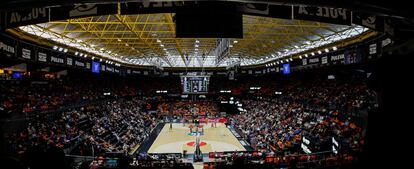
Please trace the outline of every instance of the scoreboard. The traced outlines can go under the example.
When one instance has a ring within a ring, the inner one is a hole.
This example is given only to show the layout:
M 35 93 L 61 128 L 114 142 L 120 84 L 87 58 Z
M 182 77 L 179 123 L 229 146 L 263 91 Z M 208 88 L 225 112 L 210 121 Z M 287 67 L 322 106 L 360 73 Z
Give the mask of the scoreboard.
M 183 87 L 183 94 L 204 94 L 208 93 L 209 79 L 211 77 L 204 75 L 185 75 L 181 76 L 181 83 Z

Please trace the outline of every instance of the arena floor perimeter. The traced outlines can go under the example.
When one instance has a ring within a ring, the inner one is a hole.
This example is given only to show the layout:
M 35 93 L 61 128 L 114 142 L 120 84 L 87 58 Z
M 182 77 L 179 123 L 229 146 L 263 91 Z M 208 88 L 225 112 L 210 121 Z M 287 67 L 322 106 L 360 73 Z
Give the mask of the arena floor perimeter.
M 181 123 L 173 123 L 171 131 L 170 128 L 170 124 L 166 123 L 149 149 L 147 153 L 181 153 L 186 149 L 188 154 L 194 153 L 195 149 L 195 141 L 197 137 L 195 133 L 190 133 L 189 124 L 185 124 L 185 126 Z M 215 151 L 219 152 L 226 151 L 244 151 L 246 150 L 236 137 L 233 134 L 223 123 L 217 123 L 215 127 L 211 127 L 211 123 L 204 124 L 204 135 L 199 136 L 200 140 L 200 148 L 203 153 L 213 152 Z

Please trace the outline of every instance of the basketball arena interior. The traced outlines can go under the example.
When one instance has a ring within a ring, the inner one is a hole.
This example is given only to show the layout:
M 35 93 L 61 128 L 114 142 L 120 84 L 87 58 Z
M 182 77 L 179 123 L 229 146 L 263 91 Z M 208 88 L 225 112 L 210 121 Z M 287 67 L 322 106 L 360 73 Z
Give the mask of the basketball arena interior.
M 24 169 L 91 169 L 214 168 L 341 169 L 370 167 L 368 158 L 374 153 L 367 148 L 372 144 L 372 117 L 386 111 L 384 104 L 391 100 L 383 83 L 403 70 L 394 69 L 414 52 L 414 18 L 410 10 L 404 10 L 404 4 L 378 1 L 350 0 L 329 1 L 275 0 L 258 1 L 240 0 L 70 0 L 13 0 L 0 2 L 0 98 L 1 168 Z

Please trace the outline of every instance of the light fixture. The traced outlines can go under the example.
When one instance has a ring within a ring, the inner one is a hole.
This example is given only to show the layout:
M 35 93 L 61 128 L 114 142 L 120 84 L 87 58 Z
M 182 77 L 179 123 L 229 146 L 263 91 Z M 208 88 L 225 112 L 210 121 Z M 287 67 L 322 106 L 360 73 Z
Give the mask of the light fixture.
M 275 62 L 278 64 L 279 64 L 279 61 Z
M 164 48 L 162 49 L 165 51 L 168 49 Z
M 337 47 L 335 46 L 331 48 L 335 51 L 337 50 Z
M 195 48 L 195 51 L 198 51 L 198 48 Z
M 80 52 L 75 52 L 75 56 L 77 56 L 79 53 Z
M 63 50 L 62 46 L 61 48 L 60 46 L 59 51 L 62 52 Z
M 305 54 L 306 59 L 308 56 L 308 54 Z
M 84 55 L 85 59 L 88 55 L 86 54 Z
M 161 43 L 161 40 L 157 39 L 156 41 L 157 43 Z
M 308 45 L 312 44 L 308 41 L 304 42 Z
M 126 43 L 125 46 L 129 46 L 130 45 Z
M 288 59 L 291 61 L 293 61 L 293 58 Z
M 286 58 L 286 62 L 289 62 L 288 58 L 287 60 Z
M 233 41 L 234 45 L 235 44 L 239 42 L 236 40 Z
M 290 49 L 285 49 L 286 52 L 290 51 L 288 50 Z
M 195 47 L 199 47 L 200 46 L 196 44 Z
M 229 45 L 229 47 L 233 47 L 233 45 Z
M 100 59 L 100 62 L 102 62 L 102 59 Z
M 313 56 L 316 54 L 313 52 L 310 54 Z
M 281 63 L 283 63 L 283 60 L 281 60 Z
M 300 48 L 299 47 L 295 45 L 294 47 L 296 48 Z
M 159 45 L 162 47 L 164 47 L 164 45 L 162 44 Z
M 320 54 L 323 52 L 320 50 L 318 50 L 317 53 Z
M 66 53 L 67 53 L 68 49 L 64 49 L 63 52 Z
M 81 53 L 78 55 L 82 57 L 82 56 L 85 54 Z
M 94 58 L 96 57 L 92 57 L 92 60 L 96 59 Z
M 199 40 L 194 41 L 197 43 L 199 43 Z
M 104 48 L 100 48 L 101 51 L 105 49 Z
M 300 54 L 299 58 L 302 59 L 302 56 Z
M 59 48 L 57 46 L 53 46 L 53 49 L 56 50 Z
M 279 56 L 281 53 L 281 52 L 277 52 Z
M 121 39 L 117 39 L 118 42 L 121 42 Z
M 329 52 L 329 49 L 327 48 L 326 47 L 325 52 Z

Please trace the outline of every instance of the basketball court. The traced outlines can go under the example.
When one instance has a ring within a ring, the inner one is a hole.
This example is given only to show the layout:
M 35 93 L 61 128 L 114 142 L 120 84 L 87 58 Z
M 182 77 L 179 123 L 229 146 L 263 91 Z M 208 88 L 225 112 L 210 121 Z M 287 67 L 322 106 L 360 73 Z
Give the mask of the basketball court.
M 206 124 L 204 123 L 199 125 L 203 125 L 203 133 L 201 128 L 199 128 L 197 133 L 195 128 L 193 128 L 193 132 L 190 132 L 190 124 L 186 123 L 184 127 L 182 123 L 172 123 L 172 129 L 170 129 L 170 124 L 166 123 L 148 151 L 148 153 L 183 153 L 184 150 L 186 150 L 188 154 L 194 153 L 196 146 L 195 142 L 197 137 L 201 138 L 200 139 L 200 148 L 203 153 L 213 152 L 234 151 L 247 151 L 244 147 L 228 128 L 222 123 L 216 123 L 216 127 L 212 127 L 210 123 Z

